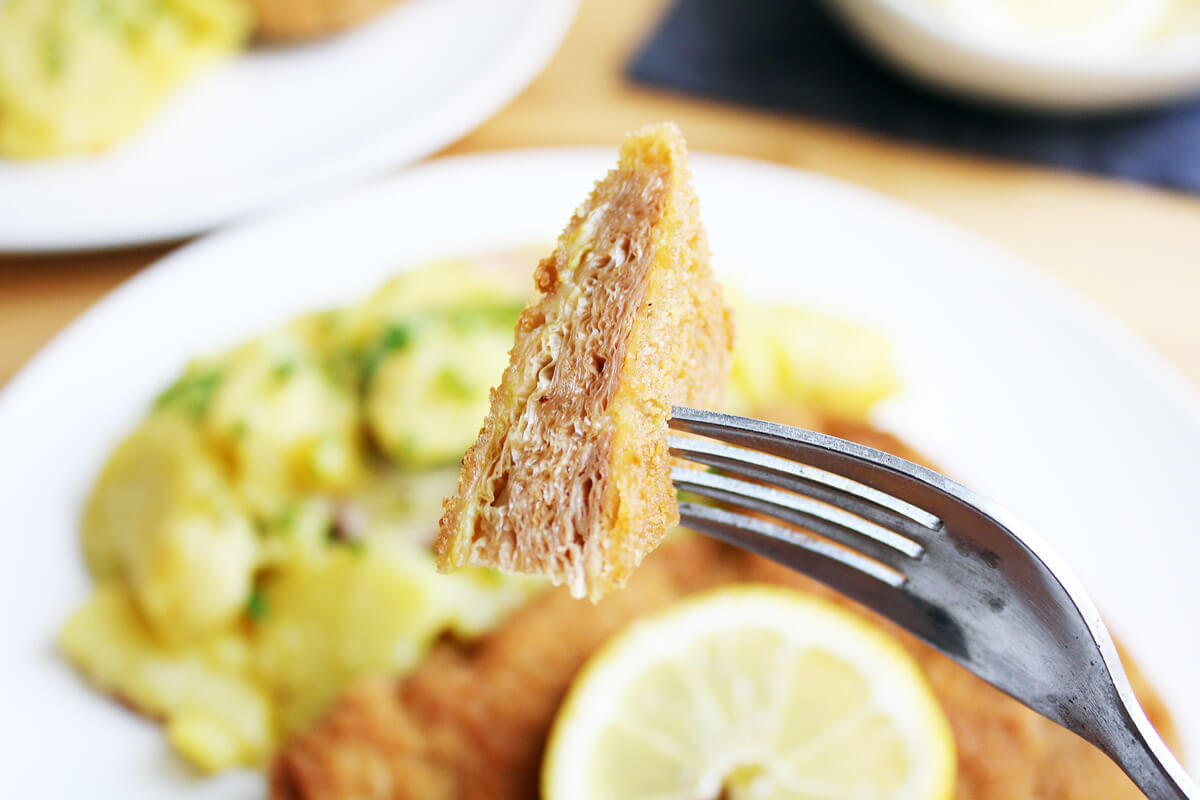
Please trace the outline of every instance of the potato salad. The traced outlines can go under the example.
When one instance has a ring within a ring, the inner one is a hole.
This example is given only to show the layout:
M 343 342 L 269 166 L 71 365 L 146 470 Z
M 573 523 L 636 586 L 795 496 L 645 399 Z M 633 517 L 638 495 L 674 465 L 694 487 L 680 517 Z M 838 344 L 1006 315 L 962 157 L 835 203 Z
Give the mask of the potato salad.
M 195 360 L 157 397 L 143 420 L 111 454 L 86 501 L 81 520 L 82 551 L 95 583 L 93 596 L 64 624 L 60 648 L 97 687 L 163 724 L 173 748 L 203 772 L 263 763 L 283 739 L 314 720 L 345 685 L 362 676 L 404 674 L 440 636 L 471 637 L 487 632 L 544 586 L 542 582 L 478 569 L 439 575 L 430 548 L 444 497 L 453 491 L 461 455 L 474 440 L 488 406 L 488 392 L 503 373 L 532 263 L 522 256 L 511 277 L 504 258 L 446 261 L 403 273 L 357 305 L 306 315 L 224 353 Z M 815 313 L 741 303 L 741 345 L 736 349 L 729 400 L 734 411 L 793 397 L 823 413 L 857 416 L 896 386 L 887 341 L 873 333 Z
M 244 0 L 5 0 L 0 3 L 0 157 L 31 158 L 90 153 L 109 146 L 141 124 L 173 88 L 203 66 L 239 48 L 249 35 L 252 19 Z

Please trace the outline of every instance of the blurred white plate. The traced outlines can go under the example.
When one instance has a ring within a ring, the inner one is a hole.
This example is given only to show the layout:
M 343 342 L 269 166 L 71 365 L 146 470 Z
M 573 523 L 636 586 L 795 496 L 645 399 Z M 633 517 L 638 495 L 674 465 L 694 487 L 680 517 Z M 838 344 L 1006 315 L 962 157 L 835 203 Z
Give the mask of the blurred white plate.
M 1037 41 L 1018 43 L 998 30 L 996 9 L 1013 3 L 968 1 L 948 4 L 960 14 L 957 22 L 926 0 L 823 0 L 867 44 L 899 69 L 937 88 L 998 104 L 1055 112 L 1100 112 L 1144 108 L 1200 94 L 1200 38 L 1194 30 L 1163 42 L 1144 41 L 1145 28 L 1161 23 L 1162 15 L 1152 16 L 1156 0 L 1127 0 L 1116 7 L 1107 26 L 1101 21 L 1090 44 L 1084 30 L 1055 30 L 1057 42 Z
M 267 206 L 289 204 L 322 190 L 426 155 L 457 139 L 501 108 L 533 78 L 557 48 L 573 16 L 578 0 L 401 0 L 395 8 L 349 32 L 306 44 L 276 48 L 256 47 L 179 89 L 142 129 L 110 151 L 95 156 L 27 162 L 0 159 L 0 252 L 63 251 L 120 246 L 174 239 L 206 230 Z
M 929 453 L 950 471 L 1019 512 L 1061 551 L 1170 701 L 1194 749 L 1200 742 L 1200 637 L 1187 615 L 1200 606 L 1200 540 L 1195 505 L 1200 476 L 1200 406 L 1190 388 L 1158 358 L 1081 302 L 982 242 L 886 198 L 822 177 L 757 162 L 699 155 L 693 163 L 718 265 L 750 292 L 801 302 L 874 323 L 895 338 L 907 390 L 881 410 L 880 421 Z M 437 161 L 345 197 L 215 235 L 183 248 L 113 292 L 64 331 L 0 393 L 0 503 L 8 545 L 0 566 L 0 668 L 7 693 L 0 729 L 6 756 L 5 783 L 14 797 L 245 798 L 260 796 L 259 777 L 241 772 L 209 781 L 192 780 L 169 754 L 159 729 L 87 688 L 53 652 L 55 629 L 89 590 L 75 538 L 79 506 L 103 459 L 190 355 L 221 349 L 305 310 L 358 299 L 397 270 L 437 257 L 548 242 L 614 159 L 613 151 L 518 151 Z

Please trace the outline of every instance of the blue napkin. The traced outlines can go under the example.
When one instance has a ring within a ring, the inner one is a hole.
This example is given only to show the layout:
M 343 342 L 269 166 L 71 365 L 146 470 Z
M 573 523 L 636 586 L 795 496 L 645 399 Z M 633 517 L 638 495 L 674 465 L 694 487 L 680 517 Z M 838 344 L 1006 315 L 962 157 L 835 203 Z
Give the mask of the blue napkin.
M 996 110 L 943 96 L 909 82 L 879 62 L 847 34 L 816 0 L 678 0 L 629 66 L 629 75 L 636 81 L 765 108 L 846 123 L 890 136 L 988 155 L 1007 157 L 1200 192 L 1200 100 L 1156 110 L 1100 116 L 1054 116 Z

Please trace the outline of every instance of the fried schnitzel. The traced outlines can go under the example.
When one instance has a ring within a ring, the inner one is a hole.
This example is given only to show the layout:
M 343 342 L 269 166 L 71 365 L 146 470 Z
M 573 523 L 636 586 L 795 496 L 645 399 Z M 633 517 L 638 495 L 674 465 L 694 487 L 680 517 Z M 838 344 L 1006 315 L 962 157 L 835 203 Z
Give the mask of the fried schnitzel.
M 543 575 L 594 601 L 623 585 L 679 518 L 670 472 L 667 425 L 672 403 L 717 407 L 732 352 L 732 321 L 710 268 L 708 246 L 691 183 L 683 139 L 677 127 L 666 122 L 630 133 L 622 143 L 618 165 L 599 183 L 565 228 L 552 255 L 539 262 L 534 278 L 539 294 L 517 321 L 514 347 L 479 436 L 464 458 L 457 493 L 447 501 L 436 547 L 442 571 L 470 565 Z
M 1100 751 L 989 686 L 911 636 L 812 581 L 764 559 L 688 533 L 680 533 L 649 557 L 623 590 L 594 605 L 576 602 L 563 589 L 547 593 L 517 612 L 497 630 L 473 644 L 444 640 L 412 675 L 400 681 L 368 680 L 346 691 L 320 723 L 294 740 L 275 760 L 271 769 L 271 797 L 278 800 L 528 800 L 538 798 L 538 779 L 545 738 L 574 674 L 601 643 L 628 623 L 687 594 L 720 584 L 742 582 L 779 584 L 830 597 L 876 621 L 913 653 L 925 672 L 954 730 L 959 761 L 956 797 L 960 800 L 1129 800 L 1143 797 Z M 895 439 L 858 426 L 825 425 L 824 430 L 915 460 L 914 454 Z M 1173 732 L 1166 709 L 1135 668 L 1129 674 L 1151 720 L 1171 741 Z

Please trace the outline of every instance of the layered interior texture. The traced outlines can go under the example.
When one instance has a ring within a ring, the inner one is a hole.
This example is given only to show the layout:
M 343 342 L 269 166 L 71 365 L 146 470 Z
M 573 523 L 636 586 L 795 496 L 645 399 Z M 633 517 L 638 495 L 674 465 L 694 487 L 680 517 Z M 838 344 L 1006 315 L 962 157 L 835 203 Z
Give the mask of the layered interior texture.
M 465 455 L 457 494 L 447 501 L 437 546 L 440 567 L 491 566 L 510 572 L 541 574 L 568 586 L 573 596 L 595 599 L 622 585 L 678 518 L 667 444 L 667 422 L 672 404 L 717 405 L 732 346 L 732 321 L 710 269 L 708 246 L 687 168 L 684 141 L 675 125 L 661 124 L 629 134 L 621 147 L 619 163 L 597 186 L 563 232 L 553 253 L 539 263 L 534 276 L 538 294 L 518 320 L 514 349 L 477 442 Z

